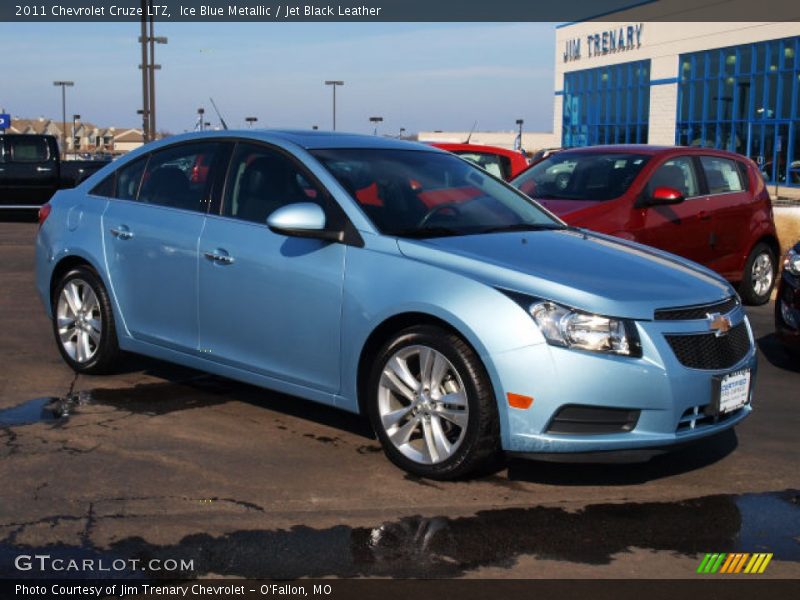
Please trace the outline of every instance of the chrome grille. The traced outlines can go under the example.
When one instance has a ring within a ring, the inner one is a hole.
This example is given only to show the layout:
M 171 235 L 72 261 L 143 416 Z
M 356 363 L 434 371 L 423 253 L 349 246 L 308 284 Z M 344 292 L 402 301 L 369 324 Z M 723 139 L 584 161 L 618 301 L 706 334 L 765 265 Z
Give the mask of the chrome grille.
M 660 309 L 656 310 L 654 314 L 655 320 L 692 320 L 705 319 L 709 313 L 713 313 L 726 314 L 739 305 L 739 299 L 734 296 L 722 302 L 711 304 L 670 308 Z

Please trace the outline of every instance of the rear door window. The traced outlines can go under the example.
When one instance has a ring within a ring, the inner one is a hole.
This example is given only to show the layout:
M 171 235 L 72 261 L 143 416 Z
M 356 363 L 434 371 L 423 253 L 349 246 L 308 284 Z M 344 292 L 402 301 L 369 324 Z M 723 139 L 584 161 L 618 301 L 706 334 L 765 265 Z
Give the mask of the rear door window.
M 740 172 L 734 160 L 719 157 L 709 156 L 701 156 L 700 159 L 707 182 L 709 194 L 720 194 L 744 191 L 744 187 Z
M 10 160 L 14 162 L 27 163 L 39 163 L 49 161 L 51 157 L 49 144 L 45 138 L 33 136 L 21 136 L 8 139 Z
M 202 142 L 179 145 L 155 152 L 151 156 L 144 174 L 138 198 L 141 202 L 162 206 L 202 212 L 206 211 L 210 196 L 213 168 L 221 144 L 216 142 Z

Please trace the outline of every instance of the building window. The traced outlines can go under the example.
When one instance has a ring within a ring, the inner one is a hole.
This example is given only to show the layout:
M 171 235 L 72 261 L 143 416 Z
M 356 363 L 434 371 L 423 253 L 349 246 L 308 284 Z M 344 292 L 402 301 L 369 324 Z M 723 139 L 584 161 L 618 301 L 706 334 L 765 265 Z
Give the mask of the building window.
M 639 61 L 566 73 L 564 77 L 562 143 L 563 147 L 571 147 L 604 144 L 620 144 L 647 143 L 649 110 L 650 60 Z
M 760 167 L 768 182 L 800 186 L 800 142 L 797 138 L 800 125 L 798 106 L 800 91 L 800 36 L 723 48 L 681 55 L 679 61 L 678 105 L 676 140 L 679 145 L 714 147 L 733 151 L 752 158 Z

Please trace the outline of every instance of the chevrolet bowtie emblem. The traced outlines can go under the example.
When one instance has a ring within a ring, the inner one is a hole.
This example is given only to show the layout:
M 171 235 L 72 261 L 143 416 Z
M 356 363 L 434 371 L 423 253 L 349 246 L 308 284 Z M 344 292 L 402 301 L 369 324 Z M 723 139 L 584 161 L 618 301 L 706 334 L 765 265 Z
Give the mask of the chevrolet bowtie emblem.
M 728 333 L 732 326 L 729 318 L 718 313 L 708 313 L 709 329 L 714 332 L 716 337 L 720 337 Z

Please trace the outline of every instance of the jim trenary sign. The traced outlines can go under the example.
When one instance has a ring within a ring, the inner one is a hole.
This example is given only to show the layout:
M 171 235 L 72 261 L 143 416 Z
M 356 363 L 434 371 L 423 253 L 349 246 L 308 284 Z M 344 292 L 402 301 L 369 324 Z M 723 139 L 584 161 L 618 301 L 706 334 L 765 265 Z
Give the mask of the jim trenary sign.
M 643 23 L 639 23 L 590 34 L 583 38 L 573 38 L 566 41 L 563 57 L 564 63 L 582 59 L 582 43 L 585 39 L 587 57 L 601 56 L 622 51 L 626 51 L 640 48 L 642 44 Z

